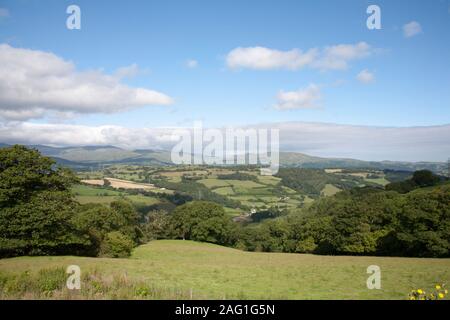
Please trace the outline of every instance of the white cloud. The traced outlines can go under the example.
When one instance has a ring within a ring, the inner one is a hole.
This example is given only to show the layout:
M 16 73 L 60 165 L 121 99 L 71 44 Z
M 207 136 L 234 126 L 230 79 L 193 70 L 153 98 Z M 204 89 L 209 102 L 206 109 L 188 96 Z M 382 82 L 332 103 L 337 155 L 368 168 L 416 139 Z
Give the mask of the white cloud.
M 100 71 L 77 71 L 74 64 L 51 53 L 35 50 L 15 48 L 5 44 L 0 44 L 0 111 L 0 117 L 8 119 L 22 120 L 41 117 L 53 113 L 68 113 L 72 114 L 91 113 L 112 113 L 124 111 L 133 108 L 154 105 L 167 105 L 173 103 L 172 98 L 162 93 L 144 88 L 133 88 L 121 83 L 118 75 L 108 75 Z M 137 67 L 133 66 L 119 70 L 120 76 L 129 75 L 133 73 Z
M 420 24 L 418 22 L 414 21 L 408 23 L 403 26 L 403 33 L 406 38 L 409 38 L 419 34 L 422 33 L 422 29 Z
M 4 8 L 0 8 L 0 18 L 10 17 L 9 16 L 10 14 L 8 9 Z
M 261 47 L 251 47 L 243 48 L 239 47 L 234 49 L 226 57 L 227 65 L 231 68 L 268 69 L 286 69 L 295 70 L 303 67 L 311 63 L 314 59 L 318 50 L 312 49 L 304 53 L 300 49 L 295 49 L 288 51 L 282 51 Z
M 367 84 L 371 83 L 375 81 L 375 77 L 373 73 L 366 69 L 364 69 L 357 75 L 356 79 L 362 83 Z
M 365 42 L 360 42 L 356 44 L 343 44 L 327 47 L 323 51 L 322 55 L 318 60 L 313 63 L 313 66 L 322 70 L 343 70 L 348 68 L 348 64 L 350 61 L 364 58 L 368 56 L 372 53 L 372 48 Z
M 322 70 L 342 70 L 347 68 L 350 61 L 363 58 L 369 56 L 373 50 L 366 42 L 360 42 L 356 44 L 343 44 L 326 47 L 321 50 L 314 48 L 310 49 L 305 52 L 299 49 L 294 49 L 287 51 L 283 51 L 262 47 L 244 47 L 235 48 L 227 54 L 226 61 L 228 67 L 234 69 L 244 68 L 261 70 L 280 69 L 297 70 L 307 66 L 312 68 L 316 68 Z
M 190 59 L 186 61 L 186 67 L 191 68 L 196 68 L 198 65 L 198 61 L 193 59 Z
M 281 110 L 304 109 L 309 108 L 313 108 L 318 107 L 317 102 L 321 99 L 321 95 L 320 90 L 318 86 L 314 84 L 310 84 L 308 87 L 300 89 L 296 91 L 287 91 L 289 92 L 280 91 L 277 96 L 277 103 L 275 106 L 276 109 Z
M 244 127 L 243 129 L 255 128 L 279 129 L 280 135 L 280 151 L 292 151 L 325 157 L 353 158 L 367 160 L 438 161 L 446 161 L 450 152 L 450 125 L 415 127 L 390 127 L 358 126 L 324 123 L 293 122 L 267 123 Z M 172 133 L 176 128 L 127 128 L 119 126 L 106 125 L 100 126 L 91 126 L 60 124 L 41 124 L 25 122 L 11 122 L 0 125 L 0 141 L 6 143 L 41 144 L 61 146 L 100 145 L 113 145 L 125 148 L 163 148 L 170 149 L 176 143 L 172 138 Z
M 119 79 L 124 78 L 130 78 L 134 77 L 140 73 L 141 72 L 137 64 L 132 64 L 132 65 L 119 68 L 116 70 L 115 74 Z

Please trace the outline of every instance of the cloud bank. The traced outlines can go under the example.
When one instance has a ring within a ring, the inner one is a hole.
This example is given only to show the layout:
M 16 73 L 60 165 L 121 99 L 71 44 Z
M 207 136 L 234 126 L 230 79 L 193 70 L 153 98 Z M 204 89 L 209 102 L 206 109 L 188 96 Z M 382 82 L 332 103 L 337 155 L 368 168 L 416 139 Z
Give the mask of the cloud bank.
M 51 53 L 35 50 L 15 48 L 5 44 L 0 44 L 0 117 L 9 120 L 23 120 L 43 117 L 51 113 L 64 115 L 90 113 L 112 113 L 124 111 L 133 108 L 154 105 L 167 105 L 173 102 L 172 98 L 165 94 L 156 91 L 143 88 L 133 88 L 121 83 L 121 77 L 135 75 L 138 67 L 134 65 L 119 69 L 115 75 L 108 75 L 100 71 L 77 71 L 73 63 L 65 60 Z
M 271 123 L 248 126 L 243 129 L 254 128 L 279 129 L 280 135 L 280 147 L 282 151 L 292 151 L 325 157 L 339 157 L 378 161 L 383 160 L 414 161 L 447 161 L 450 154 L 450 125 L 419 127 L 384 127 L 344 125 L 325 123 L 293 122 L 283 122 L 281 123 Z M 175 128 L 127 128 L 119 126 L 90 126 L 59 124 L 39 124 L 24 122 L 11 122 L 4 124 L 0 124 L 0 141 L 6 143 L 41 144 L 61 146 L 100 145 L 113 145 L 129 149 L 142 148 L 170 148 L 176 143 L 173 139 L 172 134 Z

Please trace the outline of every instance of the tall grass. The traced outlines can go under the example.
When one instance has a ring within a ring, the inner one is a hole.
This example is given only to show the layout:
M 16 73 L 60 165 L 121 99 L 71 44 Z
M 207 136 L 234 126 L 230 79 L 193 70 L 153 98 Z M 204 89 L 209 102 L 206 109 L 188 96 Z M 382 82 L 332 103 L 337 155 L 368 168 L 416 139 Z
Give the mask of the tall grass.
M 81 290 L 69 290 L 66 286 L 66 281 L 68 276 L 63 268 L 50 268 L 40 270 L 37 274 L 33 274 L 28 271 L 17 274 L 0 273 L 0 299 L 61 299 L 65 300 L 80 299 L 92 299 L 96 300 L 109 299 L 169 299 L 173 300 L 184 299 L 205 298 L 203 297 L 194 296 L 192 290 L 183 290 L 175 288 L 158 288 L 144 281 L 138 281 L 129 279 L 125 273 L 121 274 L 107 276 L 101 275 L 98 271 L 94 271 L 83 274 L 81 281 Z

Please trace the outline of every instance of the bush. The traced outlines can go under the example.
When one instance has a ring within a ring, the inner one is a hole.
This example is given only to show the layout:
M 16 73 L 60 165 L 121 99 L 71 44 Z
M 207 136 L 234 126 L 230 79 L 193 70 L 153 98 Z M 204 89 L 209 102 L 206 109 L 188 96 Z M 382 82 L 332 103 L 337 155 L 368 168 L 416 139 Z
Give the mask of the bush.
M 100 249 L 100 255 L 104 257 L 119 258 L 124 258 L 129 257 L 134 246 L 133 241 L 128 237 L 118 231 L 114 231 L 106 234 L 101 244 Z

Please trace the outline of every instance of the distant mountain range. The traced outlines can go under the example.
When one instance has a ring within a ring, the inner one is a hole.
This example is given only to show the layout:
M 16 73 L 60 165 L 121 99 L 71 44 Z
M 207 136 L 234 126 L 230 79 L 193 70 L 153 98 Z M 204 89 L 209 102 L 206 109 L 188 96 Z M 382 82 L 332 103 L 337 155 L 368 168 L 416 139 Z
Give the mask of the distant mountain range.
M 59 164 L 77 169 L 83 169 L 112 164 L 163 165 L 173 165 L 170 155 L 170 151 L 164 150 L 152 150 L 148 149 L 128 150 L 123 149 L 113 146 L 91 146 L 69 147 L 53 147 L 41 145 L 29 145 L 28 147 L 35 148 L 45 155 L 53 158 Z M 280 163 L 282 167 L 323 168 L 340 168 L 355 169 L 359 168 L 385 170 L 395 170 L 412 171 L 426 169 L 443 174 L 447 174 L 448 167 L 447 163 L 439 162 L 410 162 L 388 161 L 367 161 L 343 158 L 327 158 L 317 157 L 295 152 L 280 152 Z M 7 144 L 0 143 L 0 147 L 7 147 Z

